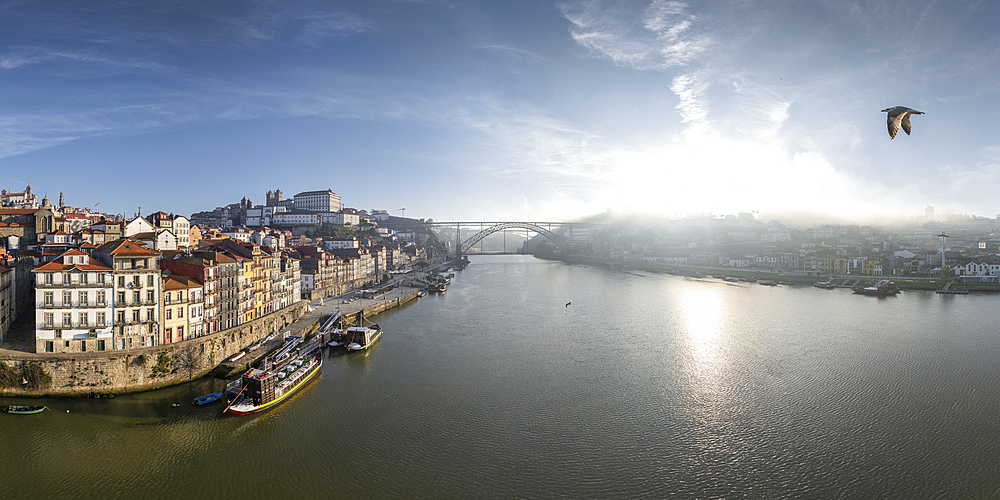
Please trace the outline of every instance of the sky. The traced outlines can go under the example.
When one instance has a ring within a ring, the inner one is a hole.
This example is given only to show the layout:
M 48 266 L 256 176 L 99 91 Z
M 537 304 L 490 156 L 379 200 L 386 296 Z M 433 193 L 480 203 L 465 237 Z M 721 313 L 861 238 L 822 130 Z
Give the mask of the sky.
M 18 192 L 30 183 L 34 192 L 110 213 L 191 213 L 247 199 L 262 204 L 267 190 L 280 189 L 287 198 L 301 191 L 332 188 L 348 207 L 437 220 L 564 220 L 610 210 L 667 214 L 756 212 L 762 217 L 869 218 L 919 216 L 929 204 L 937 211 L 995 217 L 1000 211 L 1000 145 L 994 113 L 1000 106 L 1000 5 L 995 2 L 865 1 L 481 1 L 390 0 L 344 1 L 7 1 L 0 4 L 0 186 Z M 926 112 L 912 119 L 914 133 L 889 140 L 884 109 L 898 104 Z

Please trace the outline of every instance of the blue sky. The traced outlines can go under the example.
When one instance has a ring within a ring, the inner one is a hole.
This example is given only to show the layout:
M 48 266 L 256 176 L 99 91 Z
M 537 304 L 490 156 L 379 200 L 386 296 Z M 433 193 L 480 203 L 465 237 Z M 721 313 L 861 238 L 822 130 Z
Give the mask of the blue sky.
M 924 207 L 993 217 L 1000 212 L 1000 141 L 992 112 L 1000 107 L 1000 6 L 992 2 L 850 1 L 622 1 L 483 1 L 239 2 L 195 1 L 39 2 L 14 0 L 0 4 L 0 186 L 19 191 L 27 184 L 55 200 L 63 190 L 69 204 L 128 214 L 160 210 L 185 214 L 248 198 L 259 203 L 268 189 L 280 188 L 288 196 L 300 191 L 332 188 L 348 206 L 443 220 L 553 220 L 617 209 L 670 214 L 755 212 L 794 219 L 809 213 L 841 217 L 901 216 L 922 214 Z M 883 108 L 902 104 L 928 113 L 913 118 L 913 135 L 888 139 Z

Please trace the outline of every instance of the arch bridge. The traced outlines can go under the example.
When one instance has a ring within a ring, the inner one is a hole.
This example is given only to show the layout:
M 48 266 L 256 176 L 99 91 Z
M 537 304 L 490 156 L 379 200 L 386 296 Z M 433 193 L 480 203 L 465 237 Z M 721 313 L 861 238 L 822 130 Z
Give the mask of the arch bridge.
M 465 255 L 479 242 L 491 234 L 509 229 L 523 229 L 537 233 L 543 236 L 552 242 L 558 249 L 565 250 L 568 246 L 568 240 L 563 236 L 555 233 L 549 229 L 534 223 L 528 222 L 498 222 L 487 228 L 485 228 L 462 242 L 460 232 L 458 234 L 458 256 Z

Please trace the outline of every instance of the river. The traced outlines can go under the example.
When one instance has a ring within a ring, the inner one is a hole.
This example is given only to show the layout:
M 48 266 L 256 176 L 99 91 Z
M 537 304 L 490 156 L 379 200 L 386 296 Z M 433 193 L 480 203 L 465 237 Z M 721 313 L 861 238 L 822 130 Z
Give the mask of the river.
M 47 404 L 51 410 L 34 416 L 0 415 L 0 451 L 4 464 L 0 489 L 2 498 L 334 497 L 339 498 L 777 498 L 923 498 L 1000 496 L 1000 295 L 954 296 L 915 291 L 888 298 L 865 297 L 841 290 L 731 283 L 641 272 L 624 272 L 517 256 L 482 256 L 456 275 L 446 295 L 427 297 L 376 319 L 386 332 L 378 344 L 364 353 L 329 353 L 321 377 L 276 409 L 249 417 L 221 416 L 222 405 L 193 408 L 191 398 L 223 387 L 224 381 L 205 379 L 177 387 L 109 399 L 1 400 L 0 404 Z

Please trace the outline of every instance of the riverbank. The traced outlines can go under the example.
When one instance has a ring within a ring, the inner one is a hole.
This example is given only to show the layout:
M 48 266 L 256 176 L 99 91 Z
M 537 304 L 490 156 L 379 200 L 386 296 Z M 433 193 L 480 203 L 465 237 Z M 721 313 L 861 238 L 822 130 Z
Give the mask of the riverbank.
M 814 283 L 831 279 L 839 283 L 859 281 L 865 283 L 885 279 L 892 280 L 901 290 L 938 290 L 954 280 L 947 279 L 889 276 L 812 274 L 808 275 L 760 270 L 671 264 L 667 265 L 643 263 L 616 264 L 593 258 L 573 256 L 560 259 L 553 259 L 570 263 L 590 265 L 623 270 L 636 270 L 692 277 L 713 277 L 717 278 L 728 277 L 754 281 L 769 280 L 780 284 L 810 286 Z M 1000 292 L 1000 283 L 961 283 L 956 281 L 954 286 L 959 286 L 973 292 L 993 293 Z
M 0 372 L 17 376 L 22 386 L 0 388 L 0 397 L 103 397 L 154 390 L 192 381 L 210 374 L 217 374 L 228 358 L 250 344 L 272 334 L 308 335 L 314 332 L 325 318 L 337 313 L 350 317 L 361 313 L 367 318 L 408 303 L 418 297 L 418 288 L 399 287 L 372 300 L 359 298 L 361 292 L 351 292 L 335 297 L 310 302 L 304 300 L 294 305 L 237 327 L 187 341 L 126 351 L 113 351 L 78 353 L 39 353 L 6 349 L 0 352 Z M 38 374 L 29 383 L 24 373 Z M 231 368 L 244 368 L 248 361 Z M 269 349 L 260 349 L 260 357 Z

